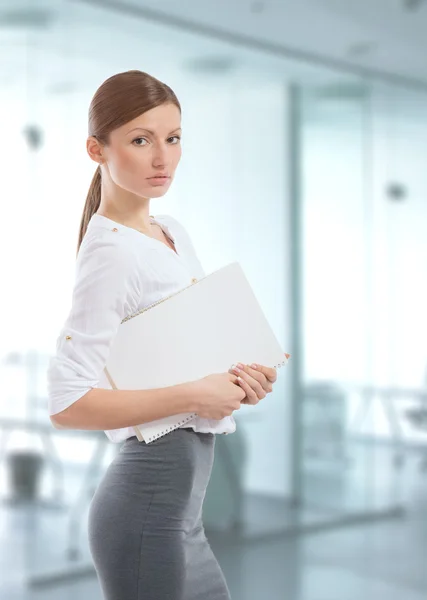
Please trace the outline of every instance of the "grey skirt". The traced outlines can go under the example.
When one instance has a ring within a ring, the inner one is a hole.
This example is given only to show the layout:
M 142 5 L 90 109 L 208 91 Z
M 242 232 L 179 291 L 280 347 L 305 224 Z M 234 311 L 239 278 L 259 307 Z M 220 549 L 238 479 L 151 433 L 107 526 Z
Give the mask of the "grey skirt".
M 105 600 L 231 600 L 224 576 L 205 535 L 202 519 L 203 502 L 210 477 L 214 458 L 215 434 L 200 433 L 187 429 L 178 429 L 148 444 L 138 441 L 135 436 L 125 440 L 119 452 L 109 465 L 91 501 L 88 522 L 89 547 Z

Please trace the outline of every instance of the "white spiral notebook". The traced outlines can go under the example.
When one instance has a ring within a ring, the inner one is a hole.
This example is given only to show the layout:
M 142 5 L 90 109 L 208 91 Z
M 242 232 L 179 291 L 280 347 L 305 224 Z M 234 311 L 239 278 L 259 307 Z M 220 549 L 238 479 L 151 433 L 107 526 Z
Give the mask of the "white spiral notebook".
M 239 263 L 234 262 L 208 275 L 180 291 L 149 306 L 123 320 L 113 342 L 104 371 L 113 389 L 131 390 L 161 388 L 199 379 L 213 373 L 227 372 L 233 363 L 242 362 L 246 364 L 257 363 L 278 368 L 287 363 L 287 359 L 264 314 Z M 133 427 L 138 440 L 149 443 L 195 418 L 197 413 L 185 413 L 146 423 Z

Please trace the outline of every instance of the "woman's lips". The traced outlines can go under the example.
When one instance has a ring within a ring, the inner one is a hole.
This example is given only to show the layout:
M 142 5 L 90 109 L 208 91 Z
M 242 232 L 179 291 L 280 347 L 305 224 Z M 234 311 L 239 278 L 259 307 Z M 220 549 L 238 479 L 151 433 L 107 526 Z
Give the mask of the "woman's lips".
M 169 181 L 170 177 L 166 176 L 156 176 L 148 179 L 153 185 L 162 185 L 167 182 Z

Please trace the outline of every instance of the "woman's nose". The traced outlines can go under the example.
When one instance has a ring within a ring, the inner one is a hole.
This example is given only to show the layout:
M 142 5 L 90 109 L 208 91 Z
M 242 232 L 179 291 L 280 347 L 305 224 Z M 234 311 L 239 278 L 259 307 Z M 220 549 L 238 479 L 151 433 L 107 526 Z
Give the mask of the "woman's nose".
M 153 165 L 157 167 L 163 166 L 166 165 L 167 161 L 167 148 L 161 145 L 154 147 L 153 158 Z

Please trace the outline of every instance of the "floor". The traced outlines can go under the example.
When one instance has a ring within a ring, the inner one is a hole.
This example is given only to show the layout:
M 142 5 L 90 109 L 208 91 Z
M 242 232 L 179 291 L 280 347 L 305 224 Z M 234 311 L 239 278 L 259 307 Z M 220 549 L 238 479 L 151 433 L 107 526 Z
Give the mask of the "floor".
M 223 569 L 234 600 L 376 600 L 426 600 L 427 589 L 427 474 L 419 469 L 419 458 L 411 455 L 399 472 L 400 500 L 406 505 L 405 517 L 342 527 L 296 536 L 290 528 L 288 535 L 271 538 L 256 536 L 245 539 L 208 533 L 208 539 Z M 36 520 L 34 508 L 22 506 L 11 506 L 5 503 L 0 510 L 0 569 L 2 573 L 0 600 L 103 600 L 98 583 L 92 571 L 77 579 L 71 575 L 69 581 L 26 589 L 22 579 L 22 572 L 54 572 L 67 562 L 64 514 L 61 510 L 54 511 L 39 507 Z M 82 565 L 89 556 L 85 549 L 79 559 L 68 564 Z M 265 510 L 267 530 L 271 531 L 271 510 Z M 85 539 L 83 530 L 80 535 L 83 547 Z M 347 477 L 354 477 L 354 472 L 350 469 Z M 260 521 L 262 512 L 258 512 Z

